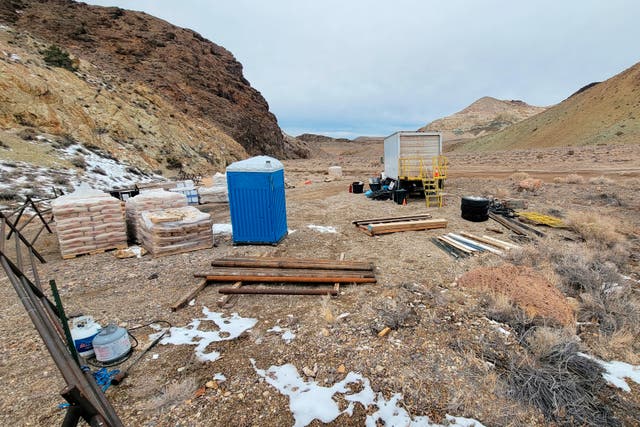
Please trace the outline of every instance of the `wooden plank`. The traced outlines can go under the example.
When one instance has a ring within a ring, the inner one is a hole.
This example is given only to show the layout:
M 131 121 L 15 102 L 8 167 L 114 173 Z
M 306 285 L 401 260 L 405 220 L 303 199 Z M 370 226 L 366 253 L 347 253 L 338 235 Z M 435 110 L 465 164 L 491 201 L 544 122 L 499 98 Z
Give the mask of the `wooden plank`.
M 512 249 L 521 249 L 521 246 L 517 245 L 497 239 L 491 237 L 483 234 L 482 238 L 486 239 L 486 240 L 495 242 L 495 244 L 499 244 L 503 245 L 507 248 Z
M 295 269 L 310 269 L 333 270 L 345 270 L 368 271 L 372 269 L 371 263 L 344 263 L 337 261 L 331 263 L 325 262 L 316 262 L 312 259 L 306 260 L 285 261 L 276 259 L 226 259 L 222 258 L 211 261 L 211 265 L 215 267 L 237 267 L 248 268 L 255 267 L 272 268 Z
M 496 214 L 490 212 L 489 215 L 490 218 L 507 228 L 515 233 L 519 235 L 527 235 L 526 231 L 521 227 L 520 227 L 515 224 L 511 223 L 508 221 L 503 217 Z
M 353 224 L 357 226 L 363 225 L 367 225 L 377 223 L 403 222 L 404 221 L 419 220 L 428 219 L 432 218 L 432 214 L 419 214 L 421 215 L 404 216 L 398 217 L 378 218 L 374 219 L 358 220 L 352 221 L 352 225 Z
M 315 288 L 317 289 L 309 288 L 304 289 L 288 288 L 251 288 L 245 287 L 237 288 L 229 287 L 227 288 L 221 288 L 217 291 L 222 294 L 232 295 L 241 294 L 255 294 L 278 295 L 329 295 L 336 296 L 338 293 L 334 288 Z
M 419 221 L 401 222 L 386 224 L 372 224 L 368 225 L 368 229 L 374 234 L 379 234 L 387 232 L 408 231 L 416 231 L 429 229 L 446 228 L 448 222 L 444 219 L 429 219 Z
M 336 293 L 337 296 L 340 289 L 340 284 L 341 283 L 338 282 L 334 283 L 334 290 Z M 344 261 L 345 256 L 344 252 L 342 252 L 339 257 L 339 261 Z
M 350 277 L 354 278 L 373 277 L 376 275 L 371 271 L 360 271 L 324 270 L 312 270 L 290 269 L 245 268 L 236 268 L 220 267 L 208 272 L 198 274 L 194 277 L 215 276 L 241 276 L 245 275 L 258 276 L 269 276 L 290 277 L 294 276 L 311 277 Z
M 223 308 L 228 306 L 233 301 L 236 299 L 236 294 L 225 294 L 224 296 L 220 298 L 217 302 L 218 307 L 219 307 Z M 237 289 L 239 288 L 244 284 L 240 281 L 234 283 L 231 287 L 233 289 Z
M 333 283 L 337 282 L 344 283 L 376 283 L 376 279 L 373 277 L 316 277 L 294 276 L 264 276 L 238 275 L 216 276 L 217 275 L 196 274 L 195 277 L 201 277 L 205 278 L 209 281 L 216 282 L 229 282 L 234 281 L 266 283 L 268 282 L 279 283 Z
M 202 280 L 198 285 L 193 288 L 170 307 L 171 311 L 175 312 L 180 308 L 184 307 L 187 303 L 198 295 L 207 285 L 207 280 Z

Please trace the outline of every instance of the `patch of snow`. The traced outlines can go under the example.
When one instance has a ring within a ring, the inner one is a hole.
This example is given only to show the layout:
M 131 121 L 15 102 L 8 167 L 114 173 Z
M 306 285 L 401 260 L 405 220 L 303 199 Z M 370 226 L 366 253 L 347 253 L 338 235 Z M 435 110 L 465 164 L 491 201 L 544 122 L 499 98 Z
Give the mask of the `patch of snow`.
M 217 351 L 205 352 L 208 346 L 213 342 L 223 341 L 235 339 L 244 332 L 250 329 L 257 323 L 257 319 L 240 317 L 237 313 L 233 313 L 229 318 L 220 313 L 212 312 L 205 306 L 202 311 L 205 317 L 195 319 L 186 327 L 172 327 L 170 330 L 170 335 L 161 340 L 159 344 L 190 345 L 196 345 L 195 352 L 197 358 L 202 362 L 213 361 L 217 360 L 221 354 Z M 212 321 L 218 328 L 218 330 L 200 330 L 199 327 L 203 321 Z
M 322 226 L 311 224 L 307 225 L 308 228 L 321 233 L 337 233 L 337 231 L 335 227 L 331 226 Z
M 159 358 L 159 354 L 155 353 L 153 354 L 151 359 L 153 360 L 157 360 Z
M 289 407 L 295 420 L 294 427 L 301 427 L 306 426 L 316 419 L 324 423 L 332 422 L 342 414 L 352 416 L 356 404 L 360 404 L 367 409 L 371 407 L 377 407 L 376 411 L 367 416 L 365 423 L 366 427 L 375 427 L 379 421 L 388 426 L 411 426 L 444 427 L 430 421 L 429 417 L 425 416 L 412 417 L 400 404 L 403 395 L 396 393 L 388 401 L 381 393 L 375 394 L 368 379 L 357 373 L 349 372 L 344 379 L 328 387 L 321 386 L 315 381 L 305 381 L 300 375 L 294 365 L 290 364 L 279 366 L 272 366 L 266 370 L 258 369 L 254 359 L 250 359 L 252 365 L 257 374 L 263 378 L 270 385 L 289 398 Z M 479 421 L 471 419 L 447 415 L 447 425 L 461 427 L 485 427 Z M 337 393 L 350 404 L 345 410 L 341 411 L 334 397 Z M 354 393 L 349 385 L 361 386 L 361 391 Z
M 212 227 L 212 231 L 214 235 L 217 234 L 232 234 L 232 225 L 227 223 L 221 223 L 219 224 L 213 224 Z
M 581 356 L 594 361 L 600 365 L 605 371 L 603 374 L 603 378 L 609 383 L 629 393 L 631 390 L 628 384 L 625 380 L 625 378 L 640 384 L 640 366 L 633 365 L 619 361 L 615 361 L 607 362 L 587 354 L 581 353 L 577 353 Z
M 195 301 L 197 300 L 193 299 L 191 300 L 190 300 L 188 304 L 189 306 L 193 306 L 195 305 Z
M 217 373 L 213 375 L 213 380 L 222 382 L 226 381 L 226 376 L 221 373 Z
M 296 232 L 298 230 L 293 229 L 295 230 L 288 229 L 288 234 L 290 235 Z
M 296 335 L 290 330 L 288 329 L 284 329 L 277 325 L 267 330 L 267 332 L 269 332 L 282 333 L 281 338 L 288 344 L 294 339 Z

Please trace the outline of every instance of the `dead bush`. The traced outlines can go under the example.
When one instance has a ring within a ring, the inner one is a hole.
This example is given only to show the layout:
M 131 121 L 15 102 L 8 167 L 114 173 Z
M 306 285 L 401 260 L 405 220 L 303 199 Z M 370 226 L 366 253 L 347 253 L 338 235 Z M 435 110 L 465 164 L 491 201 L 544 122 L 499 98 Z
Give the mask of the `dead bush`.
M 540 326 L 531 328 L 526 335 L 523 340 L 528 350 L 536 357 L 541 357 L 551 352 L 553 348 L 564 343 L 575 342 L 579 340 L 571 330 L 563 328 L 555 328 L 544 326 Z
M 585 183 L 585 179 L 581 175 L 575 174 L 568 174 L 565 178 L 565 183 L 570 184 L 583 184 Z
M 589 184 L 600 185 L 610 185 L 616 183 L 613 180 L 602 175 L 598 177 L 593 177 L 588 180 Z
M 528 173 L 524 172 L 515 172 L 508 178 L 512 181 L 517 183 L 526 179 L 530 179 L 531 177 Z
M 526 312 L 519 307 L 509 298 L 503 294 L 497 293 L 490 293 L 483 302 L 486 310 L 486 317 L 492 320 L 509 325 L 516 333 L 520 337 L 524 336 L 529 329 L 535 325 L 534 319 L 528 316 Z
M 558 344 L 532 362 L 521 360 L 507 367 L 508 396 L 538 408 L 548 421 L 564 425 L 603 426 L 621 426 L 620 422 L 614 415 L 611 409 L 601 397 L 605 394 L 607 386 L 602 376 L 603 370 L 596 362 L 579 355 L 577 343 L 570 342 Z
M 87 164 L 83 156 L 76 156 L 71 159 L 70 158 L 70 163 L 77 168 L 85 170 L 87 168 Z
M 571 212 L 568 216 L 567 222 L 570 228 L 586 241 L 594 243 L 600 246 L 605 246 L 611 248 L 616 245 L 624 242 L 624 237 L 617 231 L 619 224 L 610 217 L 604 217 L 597 213 L 587 213 L 583 212 L 579 213 Z
M 589 321 L 597 323 L 601 332 L 608 336 L 612 336 L 616 331 L 629 330 L 633 332 L 636 336 L 640 336 L 640 299 L 634 295 L 630 285 L 615 283 L 603 283 L 600 289 L 589 292 L 585 292 L 579 295 L 580 305 L 580 309 L 578 313 L 578 320 L 585 322 Z

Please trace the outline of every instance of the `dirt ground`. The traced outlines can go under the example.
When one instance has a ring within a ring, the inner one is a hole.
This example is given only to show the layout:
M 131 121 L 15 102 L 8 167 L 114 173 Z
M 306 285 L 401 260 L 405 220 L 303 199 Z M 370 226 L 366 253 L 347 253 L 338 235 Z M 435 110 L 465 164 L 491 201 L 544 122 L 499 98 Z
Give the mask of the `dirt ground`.
M 220 360 L 204 363 L 195 358 L 193 346 L 159 345 L 143 358 L 122 385 L 109 388 L 107 395 L 126 426 L 294 425 L 287 398 L 257 375 L 249 360 L 253 358 L 260 369 L 292 362 L 300 372 L 317 368 L 315 379 L 320 385 L 331 385 L 353 370 L 370 379 L 372 388 L 388 397 L 402 392 L 404 408 L 413 415 L 426 415 L 441 423 L 445 414 L 474 418 L 487 425 L 548 425 L 539 410 L 504 396 L 500 375 L 474 356 L 478 348 L 488 344 L 518 352 L 515 335 L 502 333 L 509 325 L 497 325 L 487 317 L 484 292 L 456 285 L 456 278 L 476 267 L 502 266 L 504 259 L 489 253 L 456 261 L 429 241 L 431 237 L 456 230 L 488 235 L 488 228 L 501 228 L 496 222 L 471 223 L 460 218 L 460 197 L 466 195 L 494 195 L 526 199 L 531 210 L 569 217 L 570 213 L 595 214 L 612 222 L 636 254 L 640 248 L 640 146 L 602 146 L 491 153 L 450 153 L 450 177 L 446 184 L 445 207 L 427 209 L 423 199 L 413 198 L 405 207 L 389 201 L 373 201 L 347 191 L 349 183 L 376 175 L 381 169 L 382 144 L 374 143 L 325 144 L 313 159 L 285 161 L 286 180 L 296 186 L 286 191 L 289 234 L 278 246 L 233 246 L 229 236 L 217 236 L 215 248 L 161 258 L 116 259 L 111 252 L 62 261 L 54 235 L 42 235 L 36 246 L 48 261 L 38 269 L 42 278 L 56 280 L 67 312 L 89 314 L 102 324 L 112 321 L 131 327 L 162 319 L 182 327 L 202 316 L 202 308 L 258 319 L 256 325 L 238 339 L 213 343 L 207 349 L 221 352 Z M 199 282 L 192 274 L 209 271 L 211 259 L 227 255 L 264 255 L 337 259 L 343 252 L 346 260 L 370 260 L 375 266 L 377 284 L 343 286 L 338 297 L 242 295 L 230 309 L 218 309 L 216 286 L 211 285 L 199 294 L 194 304 L 172 313 L 168 307 Z M 8 280 L 0 276 L 0 300 L 4 302 L 0 322 L 0 425 L 59 425 L 65 413 L 58 408 L 63 381 Z M 371 237 L 355 229 L 351 220 L 426 213 L 449 221 L 447 229 L 400 233 Z M 535 194 L 519 193 L 511 176 L 519 171 L 544 180 L 543 188 Z M 523 245 L 550 245 L 576 239 L 575 232 L 546 228 L 547 237 Z M 582 343 L 596 355 L 638 364 L 637 347 L 604 355 L 591 348 L 585 336 Z M 341 415 L 332 425 L 363 425 L 368 410 L 357 406 L 352 417 Z M 203 206 L 217 223 L 230 222 L 227 206 Z M 639 258 L 629 255 L 625 274 L 632 280 L 640 280 Z M 340 181 L 324 182 L 328 166 L 342 165 L 345 177 Z M 290 344 L 269 329 L 278 325 L 296 334 Z M 217 373 L 223 373 L 227 380 L 198 392 Z M 554 182 L 571 174 L 583 176 L 584 183 Z M 336 233 L 320 233 L 307 225 L 335 226 Z M 396 329 L 382 339 L 376 333 L 391 322 Z M 152 329 L 135 330 L 136 337 L 145 344 Z M 630 398 L 638 403 L 640 386 L 632 382 Z M 497 238 L 509 240 L 506 228 L 504 234 L 492 234 Z M 634 424 L 622 416 L 624 425 Z

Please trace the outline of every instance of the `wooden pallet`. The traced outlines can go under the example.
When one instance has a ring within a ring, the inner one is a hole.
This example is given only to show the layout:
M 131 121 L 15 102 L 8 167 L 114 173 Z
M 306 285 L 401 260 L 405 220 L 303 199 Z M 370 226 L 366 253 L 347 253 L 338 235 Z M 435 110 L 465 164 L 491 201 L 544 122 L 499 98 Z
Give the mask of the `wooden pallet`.
M 68 254 L 62 255 L 63 260 L 64 259 L 73 259 L 81 256 L 88 255 L 94 255 L 104 253 L 108 251 L 123 249 L 125 249 L 129 246 L 125 244 L 126 245 L 119 245 L 112 247 L 97 249 L 90 251 L 80 253 L 72 254 Z

